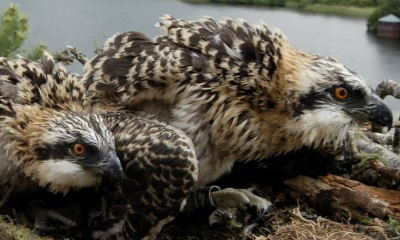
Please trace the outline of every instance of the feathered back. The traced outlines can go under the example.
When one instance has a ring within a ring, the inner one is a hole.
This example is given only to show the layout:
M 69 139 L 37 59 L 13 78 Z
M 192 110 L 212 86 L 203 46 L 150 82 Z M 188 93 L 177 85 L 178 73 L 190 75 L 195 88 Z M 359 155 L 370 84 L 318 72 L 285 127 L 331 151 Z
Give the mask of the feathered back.
M 85 90 L 80 77 L 71 73 L 64 68 L 56 64 L 50 54 L 45 53 L 39 64 L 22 58 L 13 60 L 5 58 L 0 58 L 0 96 L 11 100 L 15 103 L 26 105 L 35 104 L 46 107 L 67 109 L 74 110 L 83 104 L 83 99 Z
M 167 32 L 166 38 L 179 45 L 187 47 L 197 51 L 206 56 L 218 59 L 221 67 L 229 69 L 231 64 L 241 65 L 244 63 L 255 62 L 262 63 L 267 69 L 273 66 L 277 66 L 280 55 L 280 47 L 288 41 L 278 29 L 270 28 L 263 24 L 256 26 L 252 26 L 242 20 L 234 20 L 228 19 L 218 22 L 211 18 L 204 18 L 197 21 L 186 21 L 174 18 L 168 15 L 161 18 L 161 21 L 156 25 Z
M 146 101 L 159 100 L 172 104 L 181 98 L 181 93 L 186 94 L 189 89 L 201 88 L 200 95 L 204 95 L 204 89 L 216 89 L 220 86 L 227 87 L 227 92 L 245 97 L 248 92 L 253 96 L 263 94 L 265 88 L 271 88 L 272 81 L 282 68 L 279 67 L 281 57 L 290 47 L 282 33 L 278 30 L 263 25 L 253 26 L 243 21 L 225 20 L 218 22 L 210 18 L 205 18 L 198 21 L 187 21 L 176 19 L 170 16 L 164 16 L 157 25 L 167 32 L 153 41 L 138 32 L 128 32 L 114 35 L 105 42 L 103 52 L 86 63 L 84 79 L 91 101 L 100 102 L 113 102 L 123 105 L 130 105 Z

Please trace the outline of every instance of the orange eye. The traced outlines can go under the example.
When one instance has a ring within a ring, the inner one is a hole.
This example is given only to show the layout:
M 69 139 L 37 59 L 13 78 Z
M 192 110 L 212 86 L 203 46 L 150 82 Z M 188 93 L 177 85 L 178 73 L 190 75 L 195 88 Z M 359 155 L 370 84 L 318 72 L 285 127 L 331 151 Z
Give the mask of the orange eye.
M 335 97 L 340 100 L 344 100 L 348 98 L 349 97 L 349 93 L 347 89 L 343 87 L 339 87 L 335 89 Z
M 84 145 L 77 143 L 75 144 L 74 144 L 73 148 L 73 152 L 77 155 L 81 155 L 85 154 L 86 150 Z

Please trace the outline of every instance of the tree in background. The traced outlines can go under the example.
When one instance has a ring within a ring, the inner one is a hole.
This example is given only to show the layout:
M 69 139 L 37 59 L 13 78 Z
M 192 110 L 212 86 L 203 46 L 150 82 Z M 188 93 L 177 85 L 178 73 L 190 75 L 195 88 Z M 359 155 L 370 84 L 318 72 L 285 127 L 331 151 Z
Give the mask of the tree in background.
M 307 5 L 314 4 L 333 5 L 342 5 L 349 6 L 368 7 L 373 7 L 379 5 L 383 0 L 290 0 L 290 2 L 296 3 L 300 5 Z
M 20 49 L 26 39 L 29 28 L 28 19 L 17 7 L 16 5 L 12 5 L 7 9 L 6 9 L 0 18 L 0 56 L 12 58 L 19 54 L 29 59 L 34 60 L 38 60 L 42 56 L 44 51 L 48 48 L 46 45 L 42 43 L 37 46 L 33 47 L 28 50 L 22 50 Z
M 286 0 L 209 0 L 208 2 L 216 3 L 220 3 L 239 4 L 245 4 L 256 5 L 275 6 L 281 6 L 279 7 L 285 6 L 286 2 Z
M 367 28 L 368 26 L 368 31 L 375 33 L 377 32 L 378 20 L 382 17 L 388 14 L 393 14 L 397 16 L 398 17 L 400 17 L 400 0 L 381 0 L 382 4 L 376 9 L 368 19 Z

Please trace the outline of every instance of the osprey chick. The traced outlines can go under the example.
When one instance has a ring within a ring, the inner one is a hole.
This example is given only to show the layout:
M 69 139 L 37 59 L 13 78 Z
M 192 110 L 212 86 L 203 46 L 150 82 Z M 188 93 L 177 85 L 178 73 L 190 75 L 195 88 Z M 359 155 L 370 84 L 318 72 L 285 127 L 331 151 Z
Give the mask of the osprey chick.
M 205 18 L 198 21 L 184 21 L 165 15 L 157 25 L 166 33 L 153 41 L 138 32 L 129 32 L 115 35 L 105 42 L 103 53 L 95 57 L 85 65 L 84 79 L 89 90 L 89 98 L 100 105 L 107 106 L 111 104 L 124 107 L 142 116 L 159 119 L 185 132 L 193 142 L 199 163 L 199 176 L 198 185 L 202 186 L 215 180 L 230 170 L 235 161 L 259 160 L 305 147 L 338 149 L 346 143 L 349 129 L 358 122 L 370 121 L 390 128 L 392 124 L 392 115 L 390 110 L 367 85 L 364 79 L 336 60 L 302 52 L 292 47 L 279 30 L 263 25 L 252 26 L 243 21 L 226 20 L 217 22 L 210 18 Z
M 343 147 L 347 142 L 349 129 L 358 122 L 370 121 L 391 128 L 393 115 L 386 105 L 369 88 L 363 78 L 336 60 L 302 52 L 292 47 L 280 31 L 264 25 L 253 26 L 243 21 L 225 20 L 218 23 L 209 17 L 196 21 L 184 21 L 165 15 L 158 24 L 166 33 L 152 41 L 141 33 L 131 32 L 114 35 L 105 42 L 103 52 L 86 63 L 83 81 L 88 90 L 86 101 L 103 108 L 124 108 L 136 115 L 149 119 L 156 119 L 184 132 L 192 141 L 198 161 L 198 178 L 187 168 L 180 172 L 197 179 L 196 186 L 201 187 L 215 180 L 231 169 L 235 161 L 263 160 L 275 155 L 282 154 L 304 147 L 328 150 L 334 152 Z M 175 215 L 170 211 L 168 220 L 156 215 L 160 208 L 148 207 L 157 202 L 159 197 L 150 185 L 144 194 L 136 190 L 125 192 L 137 196 L 129 201 L 133 211 L 128 214 L 131 221 L 125 228 L 136 233 L 139 238 L 154 239 L 159 229 Z M 261 214 L 270 207 L 269 203 L 248 191 L 227 189 L 210 193 L 217 208 L 245 207 L 255 207 Z M 131 174 L 130 178 L 142 183 L 154 178 L 162 185 L 173 181 L 163 179 L 164 173 L 154 164 L 146 164 L 144 177 L 140 174 Z M 172 195 L 168 198 L 177 202 L 184 199 L 190 185 L 176 198 Z M 146 151 L 149 160 L 158 154 L 153 147 Z M 134 149 L 149 143 L 140 141 L 130 152 L 135 153 Z M 168 161 L 172 164 L 183 162 L 184 158 L 179 161 Z M 142 159 L 134 160 L 142 167 Z M 124 235 L 129 238 L 133 235 L 125 231 Z M 137 219 L 148 219 L 145 224 Z M 138 125 L 139 132 L 144 128 Z
M 51 192 L 66 193 L 70 190 L 99 185 L 97 193 L 105 195 L 95 197 L 94 207 L 98 202 L 106 204 L 98 216 L 88 216 L 90 224 L 89 229 L 93 239 L 104 238 L 118 234 L 139 237 L 149 234 L 156 236 L 163 225 L 172 220 L 185 204 L 188 194 L 193 191 L 198 174 L 196 158 L 191 140 L 182 131 L 158 121 L 141 118 L 113 107 L 111 112 L 107 106 L 96 107 L 94 102 L 85 101 L 85 87 L 81 78 L 56 65 L 50 56 L 46 55 L 39 65 L 23 59 L 11 60 L 0 58 L 0 125 L 1 131 L 0 140 L 4 147 L 1 150 L 0 171 L 3 177 L 0 185 L 12 180 L 15 174 L 22 171 L 21 178 L 25 176 L 42 187 L 47 187 Z M 105 174 L 122 181 L 117 185 L 112 181 L 105 181 L 99 186 L 100 180 Z M 29 191 L 24 183 L 18 191 Z
M 102 175 L 108 175 L 118 179 L 122 179 L 122 169 L 119 158 L 117 157 L 113 135 L 106 126 L 104 120 L 101 116 L 90 113 L 84 106 L 81 99 L 85 90 L 79 86 L 80 79 L 63 69 L 54 68 L 53 62 L 48 56 L 42 60 L 42 66 L 23 59 L 11 60 L 4 58 L 0 58 L 0 121 L 1 135 L 0 139 L 2 146 L 0 153 L 2 157 L 0 168 L 3 184 L 15 178 L 16 173 L 22 172 L 21 179 L 26 177 L 40 186 L 53 192 L 65 194 L 72 189 L 77 189 L 99 185 Z M 17 187 L 24 191 L 24 185 Z

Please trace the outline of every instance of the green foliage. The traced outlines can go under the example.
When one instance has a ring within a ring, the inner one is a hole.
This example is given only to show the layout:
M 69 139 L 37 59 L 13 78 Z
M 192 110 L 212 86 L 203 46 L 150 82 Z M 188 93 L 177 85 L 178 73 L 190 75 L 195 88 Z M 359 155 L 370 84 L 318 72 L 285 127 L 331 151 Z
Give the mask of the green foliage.
M 29 28 L 28 19 L 17 7 L 16 5 L 12 5 L 7 9 L 5 10 L 0 18 L 0 56 L 7 57 L 14 57 L 18 54 L 26 55 L 25 56 L 30 59 L 35 60 L 39 59 L 42 55 L 44 50 L 46 50 L 46 45 L 41 44 L 28 50 L 20 50 L 21 47 L 26 39 Z
M 286 0 L 252 0 L 252 4 L 257 5 L 265 5 L 272 6 L 281 7 L 285 6 L 286 2 Z
M 289 0 L 294 4 L 298 4 L 301 8 L 301 6 L 306 7 L 304 6 L 312 4 L 331 5 L 336 5 L 351 6 L 364 7 L 368 7 L 377 6 L 383 0 Z
M 43 55 L 44 53 L 47 49 L 47 45 L 43 44 L 45 43 L 40 43 L 38 46 L 32 47 L 28 50 L 26 50 L 24 51 L 24 55 L 27 59 L 35 61 L 39 60 Z
M 390 217 L 389 218 L 389 224 L 395 232 L 399 234 L 400 232 L 400 220 Z
M 334 14 L 353 17 L 368 18 L 372 13 L 375 9 L 374 7 L 361 7 L 353 6 L 335 5 L 313 4 L 296 3 L 292 2 L 288 2 L 286 6 L 286 7 L 291 8 L 293 8 L 308 12 L 320 13 L 329 14 Z
M 198 1 L 194 0 L 196 1 L 188 1 L 191 2 L 202 2 L 219 3 L 238 4 L 256 5 L 273 6 L 285 6 L 286 2 L 286 0 L 208 0 Z
M 324 13 L 331 14 L 335 14 L 356 17 L 361 17 L 366 18 L 374 11 L 376 6 L 385 0 L 182 0 L 182 1 L 194 3 L 214 3 L 237 4 L 258 5 L 262 6 L 283 7 L 294 8 L 309 12 Z
M 0 239 L 3 240 L 41 240 L 41 238 L 34 234 L 33 231 L 29 230 L 26 228 L 20 226 L 14 225 L 6 221 L 6 217 L 0 216 Z
M 185 0 L 188 2 L 207 2 L 224 3 L 247 4 L 259 5 L 272 6 L 279 6 L 284 7 L 288 1 L 294 6 L 303 7 L 307 5 L 313 4 L 332 5 L 356 6 L 359 7 L 370 7 L 379 5 L 382 0 L 286 0 L 230 0 Z
M 1 18 L 0 27 L 0 56 L 9 57 L 19 49 L 22 45 L 26 37 L 26 34 L 28 30 L 28 18 L 21 13 L 15 5 L 11 5 L 3 14 Z
M 377 32 L 378 20 L 382 17 L 388 14 L 393 14 L 399 17 L 400 17 L 400 0 L 381 0 L 381 5 L 372 13 L 368 19 L 367 28 L 368 26 L 368 31 L 375 33 Z
M 372 225 L 374 221 L 374 219 L 366 216 L 362 218 L 361 217 L 360 221 L 362 224 L 367 225 Z

